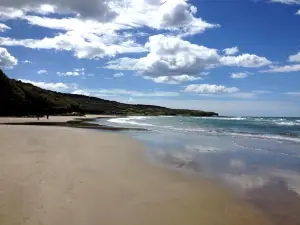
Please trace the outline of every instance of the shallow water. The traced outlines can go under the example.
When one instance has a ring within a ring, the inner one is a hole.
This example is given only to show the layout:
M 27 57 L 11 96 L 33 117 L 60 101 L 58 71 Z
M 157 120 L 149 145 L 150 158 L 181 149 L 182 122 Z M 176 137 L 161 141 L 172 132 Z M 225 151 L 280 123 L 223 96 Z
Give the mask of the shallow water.
M 148 132 L 140 132 L 132 131 L 128 132 L 132 137 L 145 143 L 149 150 L 147 154 L 152 161 L 159 164 L 209 178 L 223 185 L 232 188 L 246 200 L 268 213 L 274 220 L 274 224 L 282 224 L 293 225 L 300 224 L 300 118 L 260 118 L 232 117 L 210 118 L 178 117 L 129 117 L 127 118 L 117 118 L 97 121 L 98 123 L 112 126 L 148 128 Z

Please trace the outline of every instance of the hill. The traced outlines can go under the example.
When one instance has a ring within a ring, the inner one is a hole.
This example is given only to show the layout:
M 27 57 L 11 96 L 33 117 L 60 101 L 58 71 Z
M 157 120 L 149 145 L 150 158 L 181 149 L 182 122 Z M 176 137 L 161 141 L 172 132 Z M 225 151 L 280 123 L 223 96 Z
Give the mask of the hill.
M 129 115 L 172 115 L 195 116 L 216 116 L 219 114 L 212 112 L 208 112 L 196 110 L 172 109 L 158 106 L 148 105 L 139 105 L 119 103 L 120 102 L 106 100 L 94 97 L 54 92 L 40 88 L 28 83 L 23 83 L 23 82 L 8 78 L 0 68 L 0 116 L 27 116 L 39 114 L 60 114 L 76 112 L 87 114 L 106 114 Z

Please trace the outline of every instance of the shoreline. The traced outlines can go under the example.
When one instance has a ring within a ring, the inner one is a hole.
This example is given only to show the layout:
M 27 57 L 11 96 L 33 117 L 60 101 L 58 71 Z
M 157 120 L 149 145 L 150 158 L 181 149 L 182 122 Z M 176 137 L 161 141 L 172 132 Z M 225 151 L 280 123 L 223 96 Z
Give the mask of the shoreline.
M 231 224 L 261 224 L 265 225 L 271 224 L 269 220 L 263 213 L 244 202 L 238 200 L 226 190 L 206 180 L 191 177 L 177 172 L 154 166 L 146 160 L 143 154 L 144 146 L 126 135 L 112 132 L 97 132 L 92 130 L 61 127 L 30 126 L 18 126 L 6 125 L 0 127 L 1 150 L 0 167 L 1 174 L 0 199 L 0 222 L 4 224 L 17 224 L 17 221 L 23 221 L 23 224 L 70 224 L 159 224 L 167 225 L 180 224 Z
M 118 127 L 108 126 L 91 123 L 88 123 L 98 119 L 111 118 L 117 118 L 117 116 L 89 115 L 85 117 L 71 116 L 52 116 L 49 120 L 44 118 L 37 119 L 32 117 L 0 117 L 0 125 L 8 125 L 17 126 L 21 125 L 25 126 L 45 126 L 64 127 L 77 128 L 102 130 L 115 131 L 124 131 L 128 130 L 139 131 L 148 131 L 144 128 L 132 128 Z

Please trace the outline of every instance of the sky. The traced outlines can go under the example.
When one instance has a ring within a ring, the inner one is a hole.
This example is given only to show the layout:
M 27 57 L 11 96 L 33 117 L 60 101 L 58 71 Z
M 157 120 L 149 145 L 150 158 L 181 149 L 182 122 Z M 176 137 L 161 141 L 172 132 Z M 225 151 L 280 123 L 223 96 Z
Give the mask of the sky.
M 62 92 L 87 95 L 134 104 L 153 104 L 176 108 L 198 109 L 218 112 L 222 115 L 235 116 L 300 116 L 300 0 L 105 0 L 0 0 L 0 66 L 9 77 L 33 84 L 46 89 Z

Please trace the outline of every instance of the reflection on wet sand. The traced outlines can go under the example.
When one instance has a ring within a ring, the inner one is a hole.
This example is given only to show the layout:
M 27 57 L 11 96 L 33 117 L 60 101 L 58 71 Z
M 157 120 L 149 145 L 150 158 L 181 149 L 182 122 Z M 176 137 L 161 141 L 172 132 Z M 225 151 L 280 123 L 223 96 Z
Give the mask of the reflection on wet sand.
M 271 182 L 261 187 L 252 189 L 246 192 L 245 197 L 246 200 L 266 213 L 269 217 L 274 223 L 274 225 L 283 225 L 281 224 L 290 225 L 300 225 L 300 199 L 298 194 L 292 190 L 289 189 L 287 183 L 283 181 L 277 182 Z
M 275 225 L 300 225 L 300 159 L 296 153 L 295 146 L 286 146 L 280 143 L 275 144 L 264 141 L 258 144 L 268 150 L 257 149 L 258 142 L 255 140 L 248 140 L 243 142 L 239 140 L 240 144 L 236 145 L 237 140 L 230 137 L 188 136 L 177 136 L 173 134 L 162 138 L 154 134 L 150 135 L 148 133 L 136 136 L 140 140 L 144 141 L 149 147 L 149 155 L 155 163 L 174 168 L 208 178 L 235 191 L 236 194 L 248 203 L 251 204 L 268 215 Z M 241 143 L 245 146 L 241 148 Z M 169 142 L 165 142 L 166 138 Z
M 252 174 L 248 173 L 246 163 L 237 159 L 230 160 L 228 168 L 219 168 L 218 173 L 213 176 L 214 180 L 218 181 L 237 190 L 242 199 L 253 205 L 268 215 L 275 225 L 300 225 L 300 174 L 286 170 L 271 170 L 259 168 L 256 168 L 256 172 L 261 174 Z M 208 170 L 201 163 L 190 156 L 183 157 L 182 153 L 180 158 L 178 153 L 173 155 L 167 152 L 162 159 L 166 165 L 171 165 L 186 170 L 195 172 L 201 175 L 205 175 L 205 170 Z

